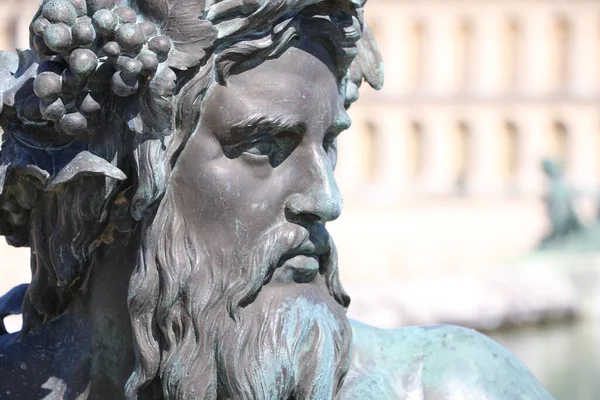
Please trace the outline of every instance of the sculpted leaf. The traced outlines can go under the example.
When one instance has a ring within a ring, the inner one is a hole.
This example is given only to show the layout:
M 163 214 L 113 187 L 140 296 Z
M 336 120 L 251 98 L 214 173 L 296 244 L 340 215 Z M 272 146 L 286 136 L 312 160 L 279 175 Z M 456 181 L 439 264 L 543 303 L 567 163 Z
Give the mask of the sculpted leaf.
M 14 74 L 17 70 L 19 66 L 19 58 L 14 53 L 5 51 L 0 51 L 0 69 L 5 69 L 10 72 Z
M 363 80 L 367 81 L 373 88 L 379 90 L 383 85 L 383 78 L 384 74 L 383 67 L 383 61 L 373 34 L 366 21 L 363 26 L 362 38 L 357 43 L 357 54 L 350 67 L 348 73 L 348 81 L 346 87 L 346 97 L 345 101 L 346 107 L 357 100 L 359 95 L 358 90 L 361 85 Z
M 171 3 L 171 1 L 167 0 L 136 0 L 137 5 L 140 11 L 145 17 L 145 18 L 154 22 L 161 23 L 164 21 L 166 15 L 168 14 Z
M 211 23 L 201 19 L 205 5 L 204 1 L 192 0 L 152 0 L 140 7 L 148 10 L 149 14 L 162 25 L 162 33 L 170 37 L 174 45 L 169 62 L 170 66 L 180 70 L 184 70 L 198 64 L 205 55 L 205 49 L 211 45 L 216 38 L 216 32 Z
M 235 34 L 235 36 L 242 36 L 246 34 L 255 26 L 268 26 L 270 22 L 277 20 L 285 14 L 290 14 L 313 4 L 318 3 L 318 0 L 276 0 L 272 1 L 256 0 L 225 0 L 211 6 L 207 12 L 206 19 L 211 21 L 217 27 L 219 39 L 225 38 Z
M 36 75 L 38 64 L 33 52 L 28 51 L 18 51 L 18 55 L 10 52 L 0 51 L 0 114 L 4 105 L 14 106 L 15 102 L 15 95 L 25 84 L 28 80 L 33 79 Z
M 53 189 L 74 179 L 83 175 L 103 175 L 118 180 L 122 180 L 126 179 L 126 175 L 121 170 L 114 166 L 104 159 L 93 154 L 87 151 L 82 151 L 68 164 L 61 170 L 47 188 L 49 190 Z
M 383 61 L 374 36 L 368 24 L 365 21 L 363 29 L 363 37 L 357 42 L 358 52 L 353 64 L 355 68 L 359 69 L 362 78 L 370 84 L 374 89 L 379 90 L 383 85 L 384 78 Z

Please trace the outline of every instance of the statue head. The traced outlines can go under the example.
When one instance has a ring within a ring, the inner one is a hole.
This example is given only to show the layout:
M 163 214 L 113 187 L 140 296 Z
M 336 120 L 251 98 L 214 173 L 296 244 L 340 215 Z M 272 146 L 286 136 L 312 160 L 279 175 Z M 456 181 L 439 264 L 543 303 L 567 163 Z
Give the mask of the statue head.
M 32 280 L 24 305 L 24 332 L 36 329 L 65 313 L 92 268 L 100 268 L 99 250 L 122 245 L 114 240 L 117 232 L 131 232 L 137 243 L 137 262 L 130 280 L 129 305 L 137 361 L 126 392 L 132 399 L 158 380 L 166 398 L 328 398 L 336 394 L 349 365 L 350 332 L 345 312 L 350 300 L 339 282 L 336 251 L 324 223 L 339 217 L 342 201 L 333 176 L 336 159 L 336 136 L 351 124 L 345 111 L 356 98 L 363 78 L 376 88 L 382 84 L 381 61 L 373 38 L 362 17 L 363 2 L 356 0 L 321 1 L 317 0 L 45 0 L 31 25 L 31 51 L 20 51 L 18 60 L 5 53 L 0 58 L 1 125 L 4 131 L 0 162 L 0 231 L 11 245 L 32 247 Z
M 542 160 L 542 169 L 544 173 L 548 178 L 553 179 L 558 179 L 562 177 L 563 173 L 563 169 L 561 164 L 559 161 L 547 158 Z

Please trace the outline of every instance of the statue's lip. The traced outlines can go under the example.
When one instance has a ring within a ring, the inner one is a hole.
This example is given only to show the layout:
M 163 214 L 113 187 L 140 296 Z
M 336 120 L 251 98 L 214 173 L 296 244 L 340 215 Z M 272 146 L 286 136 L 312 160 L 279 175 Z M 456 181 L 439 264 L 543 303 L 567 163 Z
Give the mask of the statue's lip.
M 286 259 L 282 259 L 279 265 L 284 274 L 285 274 L 292 280 L 297 283 L 307 283 L 312 282 L 315 277 L 318 273 L 320 269 L 320 264 L 319 259 L 316 255 L 296 254 Z
M 314 252 L 297 252 L 293 251 L 295 252 L 289 252 L 283 255 L 280 259 L 278 265 L 280 266 L 287 261 L 293 258 L 298 256 L 302 256 L 314 258 L 318 260 L 320 256 L 320 255 Z
M 318 271 L 320 266 L 324 264 L 331 253 L 331 243 L 329 235 L 323 224 L 316 224 L 309 228 L 310 234 L 301 244 L 290 249 L 281 256 L 276 265 L 277 269 L 284 267 L 303 273 L 310 273 L 305 279 L 314 277 L 313 272 Z
M 280 258 L 279 265 L 280 263 L 280 265 L 293 258 L 298 257 L 302 257 L 315 258 L 313 259 L 319 260 L 319 256 L 317 254 L 313 253 L 296 253 L 294 254 L 287 254 Z
M 280 259 L 281 261 L 285 261 L 295 256 L 300 255 L 319 258 L 323 255 L 327 254 L 330 250 L 328 244 L 324 242 L 313 243 L 311 240 L 307 240 L 299 246 L 290 250 L 284 254 Z
M 329 253 L 329 246 L 324 243 L 315 244 L 311 241 L 307 240 L 302 245 L 287 252 L 280 258 L 277 264 L 277 268 L 286 267 L 292 268 L 294 270 L 307 272 L 318 271 L 323 256 Z

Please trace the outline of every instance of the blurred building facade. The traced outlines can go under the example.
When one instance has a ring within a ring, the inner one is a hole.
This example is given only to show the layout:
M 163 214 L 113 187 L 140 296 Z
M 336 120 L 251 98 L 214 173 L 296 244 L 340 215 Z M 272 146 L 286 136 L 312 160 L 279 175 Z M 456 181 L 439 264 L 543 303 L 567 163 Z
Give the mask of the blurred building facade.
M 40 0 L 0 0 L 0 50 L 12 50 L 16 48 L 28 47 L 29 39 L 29 25 L 40 4 Z
M 364 13 L 377 38 L 385 63 L 386 83 L 379 93 L 364 87 L 361 100 L 350 109 L 354 126 L 339 139 L 340 155 L 337 173 L 346 202 L 345 215 L 330 227 L 340 250 L 340 261 L 345 280 L 358 286 L 372 282 L 393 282 L 414 275 L 487 269 L 513 262 L 536 247 L 549 228 L 542 197 L 548 185 L 540 164 L 545 156 L 561 161 L 568 181 L 575 189 L 578 210 L 586 221 L 597 212 L 600 173 L 600 2 L 593 0 L 369 0 Z
M 386 82 L 382 92 L 363 91 L 363 98 L 352 110 L 354 134 L 346 135 L 340 142 L 342 159 L 339 165 L 340 177 L 354 193 L 374 192 L 372 198 L 393 202 L 406 196 L 435 195 L 538 195 L 544 186 L 544 178 L 540 171 L 540 161 L 547 156 L 562 161 L 568 180 L 578 187 L 589 188 L 600 184 L 600 114 L 597 106 L 600 95 L 600 2 L 592 0 L 419 0 L 371 0 L 367 5 L 365 14 L 377 38 L 385 60 Z

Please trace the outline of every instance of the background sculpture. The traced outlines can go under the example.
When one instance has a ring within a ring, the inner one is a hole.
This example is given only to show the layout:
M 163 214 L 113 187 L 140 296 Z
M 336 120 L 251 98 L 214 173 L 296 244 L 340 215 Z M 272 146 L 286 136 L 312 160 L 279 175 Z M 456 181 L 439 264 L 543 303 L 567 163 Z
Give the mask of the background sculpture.
M 578 217 L 574 207 L 570 188 L 564 178 L 561 166 L 555 161 L 547 159 L 542 164 L 544 172 L 550 181 L 549 184 L 549 189 L 545 199 L 548 216 L 551 222 L 551 231 L 542 241 L 540 248 L 549 247 L 555 245 L 570 235 L 583 231 L 583 226 Z

